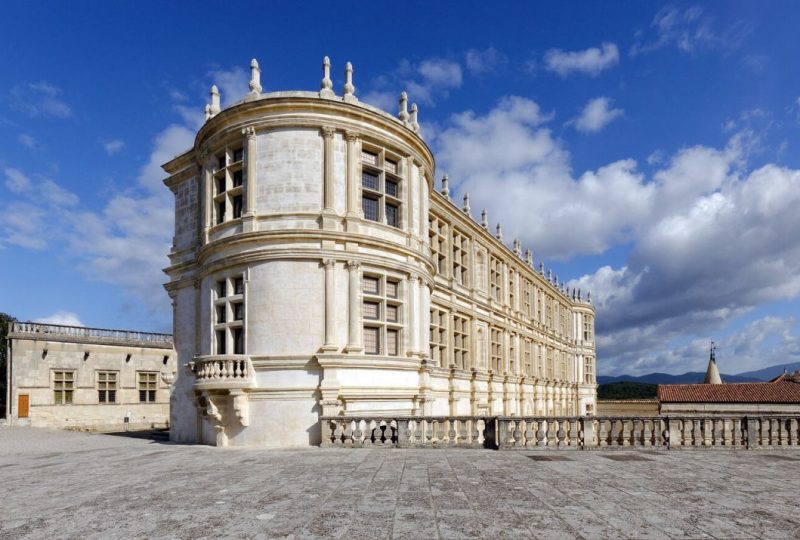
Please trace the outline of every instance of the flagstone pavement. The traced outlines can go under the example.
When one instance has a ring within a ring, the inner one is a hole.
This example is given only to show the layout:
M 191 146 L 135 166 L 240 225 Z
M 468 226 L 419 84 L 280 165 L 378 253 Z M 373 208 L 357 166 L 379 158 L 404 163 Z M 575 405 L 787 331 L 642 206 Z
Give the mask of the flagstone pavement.
M 295 450 L 221 449 L 118 436 L 0 426 L 0 539 L 35 538 L 413 538 L 796 538 L 800 537 L 800 450 L 574 451 L 536 451 L 353 449 L 305 449 Z

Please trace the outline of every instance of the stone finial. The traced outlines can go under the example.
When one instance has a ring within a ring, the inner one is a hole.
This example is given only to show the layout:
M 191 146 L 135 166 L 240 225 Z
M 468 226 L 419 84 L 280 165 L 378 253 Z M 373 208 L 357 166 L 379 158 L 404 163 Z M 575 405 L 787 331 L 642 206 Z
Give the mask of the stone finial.
M 591 303 L 591 291 L 587 291 L 587 302 L 590 303 Z
M 502 241 L 503 237 L 502 232 L 502 228 L 500 223 L 498 221 L 496 228 L 496 237 L 497 239 Z
M 333 97 L 335 94 L 333 90 L 333 85 L 332 81 L 330 77 L 330 60 L 328 56 L 325 56 L 322 63 L 323 71 L 323 77 L 321 81 L 320 94 L 321 97 Z
M 250 64 L 251 72 L 251 79 L 249 83 L 250 93 L 251 95 L 258 96 L 262 91 L 262 87 L 260 83 L 261 74 L 261 70 L 258 63 L 256 59 L 252 59 Z
M 574 288 L 572 288 L 571 295 L 571 297 L 573 301 L 576 300 L 576 289 Z
M 553 283 L 553 279 L 552 270 L 548 270 L 547 277 L 548 281 L 551 283 Z
M 207 121 L 211 118 L 210 105 L 208 104 L 206 104 L 204 110 L 205 116 L 205 120 Z
M 448 175 L 444 174 L 442 178 L 442 184 L 441 193 L 445 198 L 449 200 L 449 194 Z
M 343 88 L 343 94 L 344 100 L 350 102 L 357 101 L 357 98 L 355 96 L 355 88 L 353 82 L 353 68 L 351 62 L 347 62 L 345 70 L 345 84 Z
M 559 277 L 557 274 L 555 277 L 555 281 L 554 283 L 557 289 L 559 286 Z
M 544 263 L 540 261 L 539 272 L 542 275 L 544 275 Z
M 220 102 L 220 94 L 218 89 L 216 85 L 212 85 L 210 92 L 211 104 L 210 102 L 209 110 L 210 118 L 212 118 L 221 111 Z
M 525 254 L 525 259 L 527 264 L 531 267 L 533 267 L 533 254 L 531 250 L 530 249 L 526 249 Z
M 488 222 L 488 217 L 487 210 L 483 208 L 481 215 L 481 225 L 484 229 L 488 230 L 489 223 Z
M 407 125 L 409 121 L 409 115 L 407 107 L 408 105 L 407 93 L 404 90 L 400 95 L 399 102 L 398 117 L 403 124 Z
M 418 108 L 416 103 L 412 103 L 410 111 L 409 126 L 415 133 L 419 132 L 418 113 Z
M 465 193 L 463 198 L 463 202 L 462 211 L 469 216 L 471 211 L 470 206 L 469 193 Z
M 519 239 L 515 238 L 513 242 L 513 250 L 515 254 L 520 258 L 522 253 L 521 248 L 521 243 Z
M 577 300 L 580 301 L 582 300 L 581 295 L 581 290 L 579 287 L 577 294 Z

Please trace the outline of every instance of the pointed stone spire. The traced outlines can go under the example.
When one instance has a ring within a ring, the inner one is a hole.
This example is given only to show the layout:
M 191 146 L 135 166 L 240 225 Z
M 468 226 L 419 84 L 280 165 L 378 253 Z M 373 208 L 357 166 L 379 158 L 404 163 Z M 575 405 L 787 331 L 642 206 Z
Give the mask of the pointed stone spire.
M 462 209 L 465 214 L 470 215 L 471 210 L 470 207 L 469 193 L 465 193 L 463 199 L 463 204 Z
M 496 238 L 501 241 L 503 240 L 502 229 L 500 222 L 498 222 L 496 228 Z
M 419 132 L 418 113 L 418 109 L 416 103 L 412 103 L 410 111 L 409 127 L 416 133 Z
M 321 81 L 320 93 L 320 97 L 330 98 L 335 96 L 333 89 L 333 85 L 332 81 L 330 77 L 330 60 L 328 56 L 325 56 L 322 63 L 323 71 L 323 77 Z
M 398 117 L 403 124 L 407 125 L 409 121 L 409 114 L 407 108 L 408 103 L 407 94 L 405 91 L 402 91 L 399 100 L 399 104 Z
M 513 250 L 515 254 L 519 257 L 521 257 L 522 253 L 521 248 L 521 243 L 519 239 L 515 238 L 513 242 Z
M 527 264 L 531 267 L 533 267 L 533 254 L 531 250 L 530 249 L 526 249 L 525 254 L 525 259 Z
M 591 303 L 591 292 L 589 291 L 587 291 L 587 302 L 590 303 Z
M 704 381 L 704 384 L 722 384 L 722 382 L 715 358 L 715 351 L 716 347 L 713 341 L 711 341 L 710 357 Z
M 216 85 L 212 85 L 210 93 L 211 102 L 209 108 L 209 118 L 212 118 L 221 111 L 220 102 L 220 94 L 218 89 Z
M 483 229 L 488 230 L 488 226 L 489 226 L 487 210 L 483 208 L 481 215 L 481 225 Z
M 262 87 L 260 82 L 261 74 L 261 70 L 257 61 L 254 57 L 250 62 L 251 74 L 251 79 L 249 83 L 250 92 L 249 95 L 254 97 L 258 97 L 262 91 Z
M 577 294 L 577 300 L 580 301 L 582 300 L 581 295 L 581 289 L 578 289 Z
M 444 174 L 442 178 L 442 184 L 441 193 L 448 201 L 449 199 L 449 194 L 448 175 Z
M 355 88 L 353 84 L 353 68 L 351 62 L 347 62 L 345 70 L 345 84 L 343 88 L 343 93 L 344 101 L 349 102 L 354 102 L 358 101 L 355 95 Z
M 572 290 L 571 296 L 573 301 L 576 300 L 576 290 L 574 287 Z
M 205 116 L 205 120 L 208 121 L 211 117 L 210 109 L 210 105 L 208 104 L 206 104 L 204 110 Z

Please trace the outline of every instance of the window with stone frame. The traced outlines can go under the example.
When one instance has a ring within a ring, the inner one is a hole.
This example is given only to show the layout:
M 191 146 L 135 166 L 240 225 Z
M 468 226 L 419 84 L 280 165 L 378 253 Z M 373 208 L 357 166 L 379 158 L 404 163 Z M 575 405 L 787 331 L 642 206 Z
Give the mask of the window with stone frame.
M 567 322 L 567 316 L 568 312 L 565 305 L 558 303 L 559 323 L 559 333 L 563 336 L 567 336 L 568 327 Z
M 583 341 L 592 341 L 593 337 L 593 321 L 591 316 L 584 314 L 583 319 Z
M 490 257 L 490 297 L 497 302 L 503 302 L 502 289 L 502 262 L 498 259 L 494 257 Z
M 533 366 L 532 348 L 533 344 L 531 339 L 527 338 L 523 338 L 523 374 L 530 377 L 534 375 Z
M 432 306 L 430 310 L 430 335 L 429 339 L 430 349 L 430 354 L 433 364 L 440 367 L 447 367 L 447 362 L 448 322 L 449 316 L 448 312 Z
M 53 381 L 54 403 L 57 404 L 73 404 L 73 398 L 75 379 L 75 371 L 53 371 Z
M 512 333 L 509 336 L 509 359 L 508 366 L 509 364 L 508 372 L 511 374 L 516 374 L 517 364 L 517 360 L 516 355 L 517 351 L 516 344 L 516 334 Z
M 244 201 L 243 189 L 244 175 L 244 154 L 243 147 L 241 143 L 237 145 L 225 147 L 216 155 L 216 163 L 213 169 L 213 183 L 212 187 L 213 207 L 212 212 L 213 216 L 212 224 L 219 224 L 242 217 Z
M 97 371 L 98 403 L 116 403 L 116 395 L 118 387 L 118 372 L 114 371 Z
M 553 353 L 553 349 L 547 346 L 546 353 L 546 378 L 551 380 L 554 379 L 554 366 Z
M 466 317 L 457 314 L 453 314 L 453 363 L 457 369 L 470 369 L 469 347 L 470 335 L 469 329 L 470 327 L 470 319 Z
M 567 381 L 569 380 L 569 375 L 567 365 L 567 355 L 565 351 L 560 351 L 559 354 L 561 368 L 560 366 L 560 380 Z
M 547 295 L 545 301 L 545 322 L 547 330 L 553 330 L 553 302 L 554 304 L 553 298 Z
M 436 218 L 431 216 L 429 220 L 429 239 L 431 247 L 432 259 L 436 267 L 437 273 L 442 275 L 446 273 L 448 227 L 446 223 Z
M 591 357 L 586 357 L 584 363 L 584 383 L 591 384 L 595 383 L 594 368 L 594 359 Z
M 533 318 L 532 299 L 533 295 L 532 291 L 533 289 L 533 285 L 530 280 L 521 277 L 522 281 L 522 312 L 526 317 Z
M 237 274 L 216 279 L 213 305 L 214 337 L 214 354 L 220 355 L 245 354 L 245 283 L 243 274 Z
M 452 274 L 455 282 L 463 286 L 469 286 L 469 239 L 464 235 L 454 229 L 452 237 Z
M 541 324 L 543 320 L 543 293 L 541 289 L 536 289 L 536 320 Z
M 156 401 L 158 374 L 157 372 L 137 372 L 137 389 L 139 393 L 139 402 L 144 403 L 151 403 Z
M 362 311 L 365 354 L 396 356 L 400 355 L 402 325 L 403 317 L 402 311 L 401 284 L 399 280 L 381 275 L 373 275 L 365 274 L 362 278 L 362 290 L 363 302 Z
M 402 184 L 402 178 L 398 175 L 399 169 L 398 165 L 399 157 L 393 155 L 382 149 L 370 147 L 361 151 L 361 176 L 362 209 L 365 219 L 382 223 L 397 228 L 401 228 Z
M 536 352 L 536 361 L 537 371 L 536 375 L 539 379 L 543 379 L 545 375 L 545 360 L 543 357 L 543 346 L 539 344 L 535 344 Z
M 509 304 L 509 305 L 512 310 L 517 310 L 516 272 L 512 270 L 509 270 L 508 277 Z
M 503 334 L 502 330 L 495 328 L 491 328 L 490 333 L 490 365 L 493 372 L 499 374 L 504 373 L 503 356 Z

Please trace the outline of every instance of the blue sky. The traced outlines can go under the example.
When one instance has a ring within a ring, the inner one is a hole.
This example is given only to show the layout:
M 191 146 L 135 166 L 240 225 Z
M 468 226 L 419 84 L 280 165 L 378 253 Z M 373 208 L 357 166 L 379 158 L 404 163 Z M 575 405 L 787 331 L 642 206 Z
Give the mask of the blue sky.
M 791 2 L 659 3 L 554 3 L 550 5 L 423 2 L 346 4 L 249 3 L 51 2 L 34 10 L 20 2 L 3 7 L 0 93 L 0 277 L 0 309 L 19 318 L 158 331 L 171 330 L 169 301 L 161 286 L 172 234 L 171 199 L 158 166 L 190 145 L 212 82 L 221 86 L 223 102 L 239 100 L 246 90 L 249 59 L 260 60 L 264 90 L 319 89 L 321 57 L 331 56 L 335 90 L 342 92 L 344 62 L 353 61 L 358 97 L 394 112 L 400 90 L 419 105 L 424 136 L 436 154 L 438 177 L 447 172 L 458 196 L 469 190 L 475 215 L 487 207 L 491 223 L 501 221 L 507 241 L 517 236 L 565 282 L 592 291 L 598 310 L 598 372 L 607 374 L 704 369 L 710 337 L 718 339 L 721 370 L 731 373 L 800 359 L 800 211 L 800 64 L 797 59 L 800 7 Z

